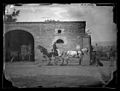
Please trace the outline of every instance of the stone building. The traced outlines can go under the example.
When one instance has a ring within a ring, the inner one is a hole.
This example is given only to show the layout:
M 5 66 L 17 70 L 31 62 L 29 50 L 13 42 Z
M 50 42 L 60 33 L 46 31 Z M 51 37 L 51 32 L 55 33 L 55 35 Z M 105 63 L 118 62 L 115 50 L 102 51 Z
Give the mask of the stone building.
M 57 42 L 57 46 L 61 51 L 76 50 L 76 48 L 83 48 L 87 47 L 89 50 L 89 55 L 87 55 L 83 57 L 83 61 L 88 64 L 90 61 L 91 43 L 91 39 L 90 35 L 86 34 L 85 32 L 86 22 L 84 21 L 74 21 L 66 22 L 68 21 L 64 21 L 60 22 L 22 22 L 8 23 L 4 23 L 4 32 L 5 44 L 5 48 L 6 52 L 9 50 L 18 51 L 22 50 L 20 48 L 21 45 L 30 45 L 31 47 L 31 56 L 30 60 L 33 61 L 39 58 L 40 54 L 39 50 L 37 48 L 38 45 L 40 45 L 44 47 L 49 51 L 50 51 L 53 43 L 54 42 L 56 41 Z

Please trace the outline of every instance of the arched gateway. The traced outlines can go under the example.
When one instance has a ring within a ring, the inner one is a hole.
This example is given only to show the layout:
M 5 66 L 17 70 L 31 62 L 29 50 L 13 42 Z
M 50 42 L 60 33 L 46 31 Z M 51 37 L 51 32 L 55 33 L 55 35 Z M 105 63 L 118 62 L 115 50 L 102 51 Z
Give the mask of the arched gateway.
M 31 33 L 28 32 L 23 30 L 11 30 L 13 31 L 6 32 L 4 37 L 5 41 L 5 48 L 4 46 L 5 50 L 5 61 L 8 61 L 6 62 L 11 61 L 34 61 L 34 39 Z

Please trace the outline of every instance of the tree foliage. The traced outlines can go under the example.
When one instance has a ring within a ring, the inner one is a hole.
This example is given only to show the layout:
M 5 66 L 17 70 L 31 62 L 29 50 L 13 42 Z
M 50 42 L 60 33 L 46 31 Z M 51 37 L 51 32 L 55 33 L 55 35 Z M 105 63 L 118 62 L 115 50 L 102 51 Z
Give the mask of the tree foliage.
M 18 16 L 20 12 L 20 10 L 13 9 L 15 10 L 11 13 L 13 14 L 6 15 L 8 14 L 4 14 L 4 21 L 7 22 L 16 22 L 17 20 L 16 16 Z

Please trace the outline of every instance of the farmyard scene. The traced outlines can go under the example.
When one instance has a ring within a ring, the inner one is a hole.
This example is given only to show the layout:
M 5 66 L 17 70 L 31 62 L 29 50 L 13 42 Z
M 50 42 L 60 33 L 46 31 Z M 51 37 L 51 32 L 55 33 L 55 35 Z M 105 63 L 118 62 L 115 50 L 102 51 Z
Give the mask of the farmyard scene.
M 13 87 L 22 88 L 45 88 L 74 87 L 72 88 L 81 87 L 79 88 L 86 87 L 84 88 L 91 87 L 106 87 L 111 81 L 114 77 L 113 74 L 116 70 L 117 58 L 117 43 L 116 45 L 117 35 L 116 25 L 113 21 L 112 13 L 113 7 L 111 6 L 98 6 L 95 4 L 30 4 L 12 5 L 10 4 L 5 6 L 5 12 L 3 17 L 4 19 L 3 24 L 4 28 L 3 43 L 4 47 L 3 51 L 4 57 L 3 64 L 4 62 L 3 68 L 3 72 L 6 80 L 7 80 L 11 83 Z

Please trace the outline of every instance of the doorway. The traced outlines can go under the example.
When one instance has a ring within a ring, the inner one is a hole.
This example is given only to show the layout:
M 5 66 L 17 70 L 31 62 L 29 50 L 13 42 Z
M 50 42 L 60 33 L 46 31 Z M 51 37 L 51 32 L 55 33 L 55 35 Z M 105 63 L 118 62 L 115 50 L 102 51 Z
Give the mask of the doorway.
M 32 34 L 26 31 L 22 30 L 14 30 L 10 31 L 6 33 L 5 32 L 4 40 L 5 38 L 4 44 L 5 42 L 4 50 L 5 48 L 5 61 L 9 62 L 12 61 L 34 61 L 34 39 Z

